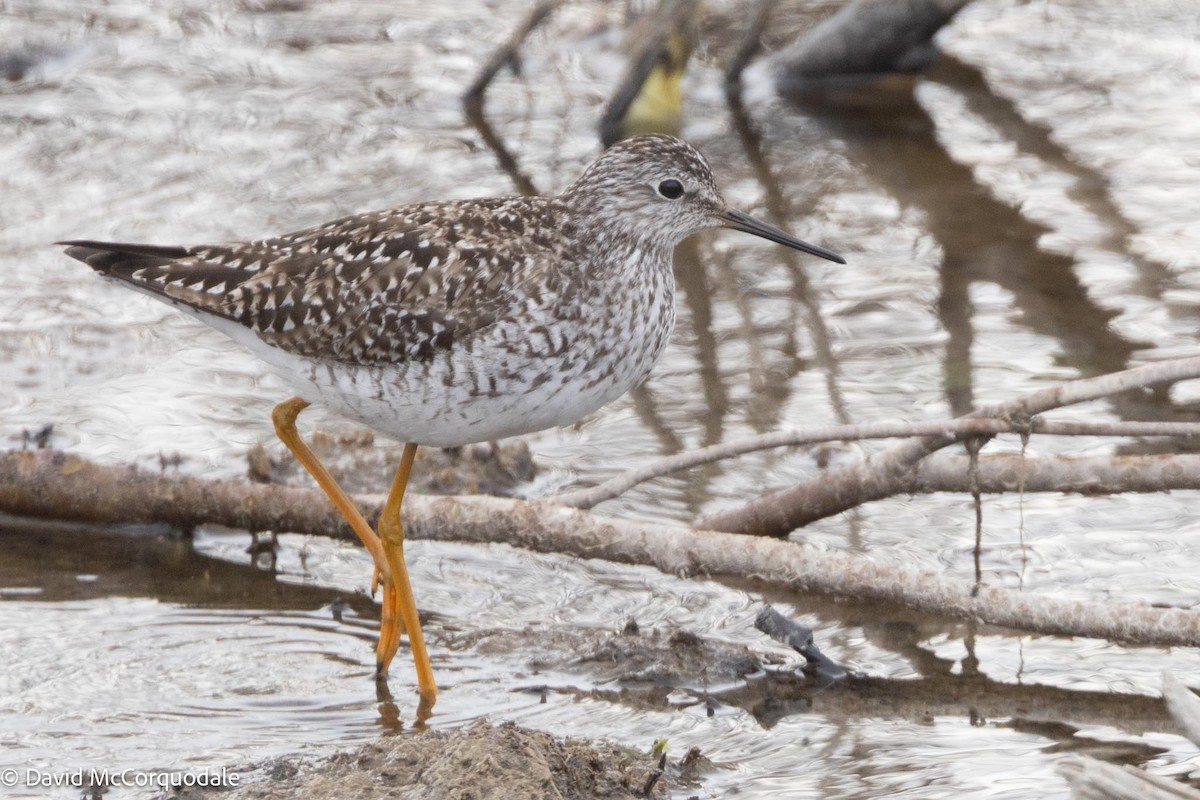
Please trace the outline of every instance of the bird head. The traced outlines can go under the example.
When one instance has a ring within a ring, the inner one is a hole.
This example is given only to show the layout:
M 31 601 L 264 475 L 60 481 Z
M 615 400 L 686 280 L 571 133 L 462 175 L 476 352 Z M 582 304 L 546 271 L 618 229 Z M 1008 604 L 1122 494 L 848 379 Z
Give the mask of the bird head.
M 730 207 L 721 194 L 709 164 L 701 153 L 688 143 L 670 136 L 655 134 L 627 139 L 614 145 L 598 158 L 563 194 L 561 199 L 602 223 L 605 230 L 618 232 L 643 241 L 660 243 L 673 247 L 688 236 L 710 228 L 721 227 L 742 231 L 837 263 L 846 263 L 842 257 L 828 250 L 805 242 L 780 229 Z

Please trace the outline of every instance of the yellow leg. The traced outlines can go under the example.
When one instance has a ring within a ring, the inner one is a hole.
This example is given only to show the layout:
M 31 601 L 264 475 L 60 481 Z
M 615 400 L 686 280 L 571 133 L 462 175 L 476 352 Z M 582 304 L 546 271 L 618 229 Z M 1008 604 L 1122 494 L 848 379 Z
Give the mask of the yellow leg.
M 403 554 L 404 535 L 400 515 L 402 502 L 417 449 L 415 444 L 406 443 L 397 472 L 379 521 L 379 531 L 396 592 L 394 613 L 398 614 L 408 635 L 417 674 L 419 691 L 423 705 L 427 710 L 436 699 L 437 689 L 425 644 Z M 386 640 L 382 634 L 376 654 L 379 674 L 384 675 L 399 646 L 398 630 L 394 637 Z M 389 612 L 385 604 L 385 615 Z
M 375 564 L 375 570 L 372 582 L 372 594 L 379 583 L 383 585 L 383 609 L 380 638 L 381 644 L 385 639 L 398 643 L 400 633 L 398 629 L 399 622 L 395 610 L 398 606 L 396 587 L 383 543 L 346 494 L 299 436 L 295 423 L 298 416 L 309 404 L 301 398 L 295 397 L 276 406 L 272 414 L 277 435 L 315 480 L 350 525 L 370 554 Z

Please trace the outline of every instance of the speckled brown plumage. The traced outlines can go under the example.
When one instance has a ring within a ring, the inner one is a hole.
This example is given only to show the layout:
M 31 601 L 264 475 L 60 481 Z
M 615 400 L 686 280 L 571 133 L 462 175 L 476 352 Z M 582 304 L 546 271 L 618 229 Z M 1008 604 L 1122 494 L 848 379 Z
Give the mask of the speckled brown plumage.
M 666 136 L 647 136 L 614 145 L 560 196 L 429 202 L 352 216 L 283 236 L 241 243 L 176 247 L 72 241 L 66 251 L 104 275 L 180 307 L 249 347 L 309 398 L 408 442 L 439 445 L 464 444 L 568 423 L 598 408 L 644 379 L 666 345 L 674 320 L 671 250 L 681 239 L 702 229 L 724 224 L 829 257 L 835 257 L 728 209 L 702 156 L 688 144 Z
M 170 249 L 124 247 L 125 260 L 106 266 L 105 273 L 191 307 L 236 322 L 257 334 L 265 343 L 299 355 L 354 364 L 388 364 L 427 359 L 494 322 L 521 299 L 561 293 L 564 270 L 547 267 L 580 262 L 580 253 L 560 235 L 567 216 L 560 204 L 547 198 L 505 198 L 423 204 L 352 216 L 283 236 L 249 242 Z M 72 248 L 72 256 L 90 245 L 83 243 Z

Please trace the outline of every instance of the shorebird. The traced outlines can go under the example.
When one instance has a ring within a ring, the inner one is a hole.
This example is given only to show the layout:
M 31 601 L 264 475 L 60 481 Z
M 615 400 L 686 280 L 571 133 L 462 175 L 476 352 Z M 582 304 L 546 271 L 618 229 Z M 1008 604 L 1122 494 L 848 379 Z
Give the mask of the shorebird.
M 688 143 L 665 135 L 627 139 L 606 151 L 572 184 L 556 197 L 510 197 L 429 202 L 350 216 L 282 236 L 246 242 L 193 246 L 165 246 L 80 240 L 60 242 L 68 254 L 123 285 L 171 304 L 231 337 L 263 360 L 299 393 L 272 411 L 276 433 L 343 515 L 374 559 L 373 591 L 383 585 L 380 637 L 376 649 L 377 675 L 384 676 L 400 644 L 401 628 L 408 633 L 423 708 L 431 708 L 437 693 L 403 556 L 402 500 L 418 446 L 450 447 L 524 434 L 577 421 L 644 381 L 666 346 L 675 321 L 672 249 L 687 236 L 717 226 L 743 231 L 841 264 L 843 258 L 727 206 L 704 157 Z M 296 428 L 297 415 L 313 401 L 406 444 L 375 532 L 303 441 Z

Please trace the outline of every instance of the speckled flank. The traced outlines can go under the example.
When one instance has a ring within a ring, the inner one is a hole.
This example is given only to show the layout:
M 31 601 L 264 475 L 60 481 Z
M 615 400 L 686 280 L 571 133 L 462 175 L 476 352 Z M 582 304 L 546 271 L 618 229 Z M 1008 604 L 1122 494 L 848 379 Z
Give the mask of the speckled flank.
M 644 380 L 666 346 L 674 324 L 672 249 L 685 236 L 721 223 L 716 216 L 725 209 L 707 163 L 689 144 L 664 136 L 648 136 L 614 145 L 558 198 L 503 198 L 423 203 L 343 218 L 317 227 L 259 241 L 180 248 L 73 241 L 68 252 L 108 276 L 178 306 L 233 337 L 265 360 L 304 397 L 407 442 L 443 447 L 525 433 L 576 421 Z M 663 181 L 679 181 L 684 196 L 669 199 L 659 190 Z

